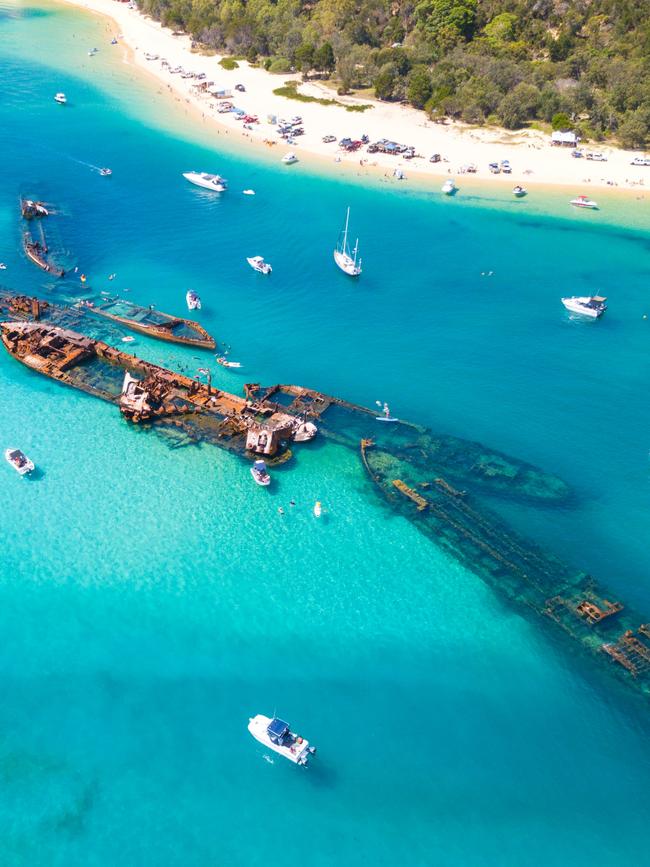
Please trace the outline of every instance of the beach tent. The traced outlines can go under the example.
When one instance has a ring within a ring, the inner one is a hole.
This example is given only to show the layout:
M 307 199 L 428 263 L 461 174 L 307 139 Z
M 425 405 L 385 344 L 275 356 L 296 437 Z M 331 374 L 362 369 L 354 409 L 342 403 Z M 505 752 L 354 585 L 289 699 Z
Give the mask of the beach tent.
M 577 145 L 579 138 L 575 132 L 571 131 L 553 131 L 551 139 L 553 145 L 560 145 L 573 146 Z

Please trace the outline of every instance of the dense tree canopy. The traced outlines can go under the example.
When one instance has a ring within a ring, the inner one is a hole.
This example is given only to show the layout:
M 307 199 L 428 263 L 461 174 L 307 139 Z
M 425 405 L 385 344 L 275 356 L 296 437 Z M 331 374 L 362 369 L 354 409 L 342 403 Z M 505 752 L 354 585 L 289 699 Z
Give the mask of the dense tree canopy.
M 243 56 L 280 73 L 290 69 L 333 76 L 340 91 L 370 87 L 381 100 L 405 100 L 428 111 L 432 117 L 453 117 L 477 124 L 492 122 L 514 129 L 536 119 L 576 127 L 591 138 L 611 137 L 632 148 L 650 145 L 650 0 L 402 0 L 144 0 L 140 0 L 143 10 L 168 25 L 188 31 L 195 39 L 221 52 Z

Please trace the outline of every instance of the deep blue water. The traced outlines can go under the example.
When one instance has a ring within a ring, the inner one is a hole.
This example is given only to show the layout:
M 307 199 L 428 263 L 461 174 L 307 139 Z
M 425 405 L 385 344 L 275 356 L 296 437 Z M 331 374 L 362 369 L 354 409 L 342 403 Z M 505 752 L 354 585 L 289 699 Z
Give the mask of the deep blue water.
M 650 802 L 647 709 L 534 621 L 527 621 L 376 498 L 354 454 L 331 446 L 302 450 L 269 492 L 255 489 L 239 460 L 210 446 L 172 450 L 156 435 L 131 430 L 110 407 L 33 375 L 4 354 L 0 355 L 0 429 L 4 445 L 20 445 L 37 461 L 43 475 L 28 483 L 2 470 L 0 656 L 5 700 L 0 704 L 1 862 L 14 865 L 214 864 L 611 865 L 645 857 Z M 215 369 L 216 383 L 237 391 L 244 381 L 298 382 L 366 404 L 385 399 L 399 415 L 512 453 L 560 474 L 576 491 L 572 508 L 539 510 L 500 505 L 508 520 L 555 553 L 596 575 L 616 595 L 650 613 L 648 534 L 648 374 L 650 242 L 643 205 L 603 197 L 600 213 L 569 214 L 564 193 L 533 193 L 527 201 L 505 203 L 492 191 L 441 201 L 439 195 L 311 173 L 303 162 L 289 169 L 215 133 L 124 63 L 105 22 L 54 5 L 0 7 L 0 254 L 5 285 L 58 299 L 109 289 L 180 315 L 188 286 L 203 296 L 202 322 L 245 366 L 241 374 Z M 57 203 L 55 237 L 90 280 L 51 283 L 21 256 L 16 201 L 21 190 Z M 308 772 L 268 762 L 245 730 L 248 715 L 276 709 L 319 745 L 321 752 Z M 365 269 L 357 284 L 335 271 L 330 254 L 349 203 Z M 565 315 L 558 297 L 596 289 L 610 296 L 610 309 L 599 323 L 578 322 Z M 207 356 L 138 338 L 133 350 L 153 360 L 196 368 Z M 191 167 L 217 171 L 230 179 L 229 193 L 217 199 L 187 185 L 179 174 Z M 270 279 L 253 274 L 244 259 L 259 252 L 274 264 Z M 312 520 L 313 500 L 323 500 L 328 520 Z M 71 100 L 63 109 L 51 99 L 59 89 Z M 92 166 L 111 166 L 113 177 L 101 178 Z

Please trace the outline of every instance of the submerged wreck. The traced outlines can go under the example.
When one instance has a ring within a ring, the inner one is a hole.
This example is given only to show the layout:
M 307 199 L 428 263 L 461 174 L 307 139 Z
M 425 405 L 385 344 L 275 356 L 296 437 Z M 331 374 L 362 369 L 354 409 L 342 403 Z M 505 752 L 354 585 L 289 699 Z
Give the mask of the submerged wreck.
M 21 213 L 25 221 L 25 229 L 22 237 L 23 249 L 27 257 L 41 269 L 57 277 L 65 277 L 65 270 L 56 263 L 51 256 L 43 225 L 43 218 L 49 216 L 49 211 L 42 203 L 27 199 L 21 199 Z
M 130 302 L 119 299 L 110 299 L 99 303 L 89 302 L 79 302 L 83 309 L 93 314 L 104 317 L 137 332 L 165 341 L 209 349 L 216 349 L 216 342 L 204 328 L 194 321 L 178 317 Z
M 206 370 L 207 383 L 152 364 L 67 328 L 80 313 L 31 298 L 0 293 L 0 311 L 7 320 L 0 324 L 0 338 L 9 354 L 35 371 L 114 404 L 126 420 L 171 434 L 179 430 L 192 440 L 210 442 L 251 459 L 262 456 L 271 463 L 290 460 L 292 445 L 312 440 L 317 434 L 358 453 L 369 481 L 392 511 L 402 515 L 525 614 L 538 616 L 565 637 L 642 694 L 650 697 L 650 623 L 596 584 L 590 575 L 573 569 L 515 532 L 485 501 L 486 496 L 545 506 L 568 502 L 571 492 L 562 480 L 535 467 L 477 443 L 437 434 L 422 426 L 403 421 L 379 425 L 375 411 L 301 386 L 247 384 L 243 398 L 212 387 Z

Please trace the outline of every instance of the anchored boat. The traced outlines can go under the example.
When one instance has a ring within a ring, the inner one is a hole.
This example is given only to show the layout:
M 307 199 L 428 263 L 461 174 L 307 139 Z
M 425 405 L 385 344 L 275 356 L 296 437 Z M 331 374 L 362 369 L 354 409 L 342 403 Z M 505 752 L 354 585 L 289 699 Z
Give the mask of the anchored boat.
M 215 349 L 216 342 L 203 327 L 194 321 L 178 317 L 156 310 L 151 307 L 143 307 L 136 304 L 118 299 L 97 302 L 82 302 L 80 306 L 89 312 L 109 319 L 133 330 L 161 340 L 210 349 Z
M 19 449 L 10 448 L 5 450 L 4 455 L 6 460 L 13 468 L 17 472 L 22 476 L 34 471 L 35 467 L 34 463 Z
M 606 302 L 607 298 L 603 296 L 594 295 L 592 296 L 574 296 L 562 298 L 561 301 L 565 308 L 571 312 L 590 317 L 591 318 L 598 318 L 604 313 L 607 308 Z
M 196 292 L 192 290 L 188 290 L 186 294 L 186 302 L 189 310 L 201 309 L 201 300 L 199 296 Z
M 272 718 L 259 714 L 249 720 L 248 729 L 252 736 L 266 747 L 299 765 L 306 766 L 310 756 L 316 754 L 316 748 L 310 745 L 308 741 L 300 736 L 290 731 L 289 724 L 276 717 Z
M 334 260 L 337 266 L 345 273 L 350 276 L 356 277 L 360 275 L 362 271 L 360 257 L 358 260 L 358 239 L 356 240 L 355 245 L 351 252 L 348 242 L 348 230 L 350 210 L 348 206 L 346 214 L 345 225 L 333 254 Z
M 191 171 L 183 173 L 183 177 L 191 183 L 202 188 L 210 190 L 214 192 L 224 192 L 227 188 L 227 180 L 217 174 L 211 174 L 204 172 Z

